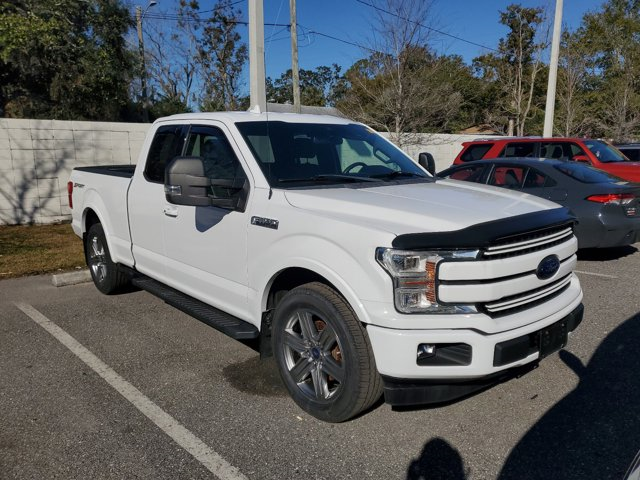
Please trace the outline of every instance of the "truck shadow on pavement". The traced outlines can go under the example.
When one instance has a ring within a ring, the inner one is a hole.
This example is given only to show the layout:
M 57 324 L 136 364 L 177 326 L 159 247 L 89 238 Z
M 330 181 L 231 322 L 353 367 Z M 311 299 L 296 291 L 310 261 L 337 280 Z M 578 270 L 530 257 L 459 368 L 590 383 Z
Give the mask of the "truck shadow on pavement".
M 603 340 L 586 367 L 573 353 L 564 350 L 559 353 L 560 358 L 579 378 L 578 386 L 549 410 L 521 439 L 510 452 L 497 478 L 501 480 L 530 480 L 603 478 L 622 479 L 640 447 L 640 375 L 637 370 L 640 363 L 640 350 L 637 345 L 640 334 L 640 312 L 624 322 Z M 468 478 L 463 459 L 457 450 L 442 438 L 432 438 L 424 447 L 420 456 L 412 461 L 407 470 L 406 480 L 434 480 L 439 479 L 462 480 Z
M 640 350 L 637 345 L 640 334 L 640 312 L 627 320 L 606 337 L 586 366 L 574 355 L 566 351 L 560 351 L 560 358 L 580 379 L 577 387 L 548 411 L 524 436 L 509 454 L 498 478 L 502 480 L 513 479 L 543 479 L 556 478 L 569 479 L 602 478 L 622 479 L 640 446 L 640 375 L 637 370 L 640 363 Z

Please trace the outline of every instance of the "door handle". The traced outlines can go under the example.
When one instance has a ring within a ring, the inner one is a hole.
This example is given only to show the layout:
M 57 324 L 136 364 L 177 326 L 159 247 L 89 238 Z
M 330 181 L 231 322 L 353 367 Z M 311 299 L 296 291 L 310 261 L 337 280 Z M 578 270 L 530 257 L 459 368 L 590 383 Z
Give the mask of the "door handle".
M 178 216 L 178 211 L 177 207 L 173 206 L 165 206 L 163 210 L 163 212 L 166 216 L 173 217 L 175 217 L 174 218 Z

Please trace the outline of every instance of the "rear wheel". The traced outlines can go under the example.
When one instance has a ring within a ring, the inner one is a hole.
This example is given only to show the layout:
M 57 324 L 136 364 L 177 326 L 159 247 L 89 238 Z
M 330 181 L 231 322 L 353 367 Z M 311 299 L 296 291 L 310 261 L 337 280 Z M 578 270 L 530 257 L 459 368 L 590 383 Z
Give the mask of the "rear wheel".
M 348 420 L 371 406 L 382 395 L 382 383 L 376 369 L 373 353 L 365 330 L 345 300 L 332 289 L 324 284 L 314 282 L 296 288 L 287 293 L 276 309 L 272 328 L 273 350 L 284 383 L 295 402 L 308 413 L 324 421 L 337 422 Z
M 91 226 L 88 231 L 85 238 L 85 258 L 95 285 L 103 294 L 112 294 L 128 284 L 128 277 L 120 271 L 117 264 L 112 261 L 102 226 L 99 222 Z

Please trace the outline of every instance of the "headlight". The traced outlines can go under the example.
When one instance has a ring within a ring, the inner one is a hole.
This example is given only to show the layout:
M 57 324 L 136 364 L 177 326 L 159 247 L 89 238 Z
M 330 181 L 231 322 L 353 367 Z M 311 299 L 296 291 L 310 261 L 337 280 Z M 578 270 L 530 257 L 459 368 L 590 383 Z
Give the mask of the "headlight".
M 396 309 L 403 313 L 433 313 L 440 314 L 463 313 L 478 313 L 474 305 L 442 305 L 437 303 L 438 273 L 438 264 L 445 259 L 475 259 L 478 254 L 478 250 L 448 251 L 441 250 L 427 251 L 414 251 L 398 250 L 380 247 L 376 251 L 376 259 L 392 278 L 394 286 L 394 300 Z

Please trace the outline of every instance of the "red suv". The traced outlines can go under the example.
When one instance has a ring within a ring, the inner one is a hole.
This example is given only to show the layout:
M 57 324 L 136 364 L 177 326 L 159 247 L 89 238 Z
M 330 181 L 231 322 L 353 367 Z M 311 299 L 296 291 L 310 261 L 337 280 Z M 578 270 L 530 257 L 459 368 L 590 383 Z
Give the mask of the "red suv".
M 626 180 L 634 182 L 640 182 L 640 162 L 632 162 L 617 149 L 603 140 L 572 138 L 504 137 L 483 139 L 463 143 L 463 149 L 454 160 L 454 164 L 461 164 L 472 160 L 519 157 L 550 158 L 554 159 L 578 161 L 590 164 L 594 167 Z

